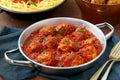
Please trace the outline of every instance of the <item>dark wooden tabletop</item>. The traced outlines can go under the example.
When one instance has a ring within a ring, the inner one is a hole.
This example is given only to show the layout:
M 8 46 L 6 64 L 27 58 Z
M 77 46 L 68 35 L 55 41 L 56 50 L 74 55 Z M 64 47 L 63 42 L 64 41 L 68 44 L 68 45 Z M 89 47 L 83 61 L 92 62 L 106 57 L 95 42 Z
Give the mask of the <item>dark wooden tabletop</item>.
M 51 14 L 47 17 L 45 18 L 60 17 L 69 17 L 80 18 L 81 20 L 81 12 L 78 6 L 75 1 L 76 0 L 67 0 L 67 2 L 58 8 Z M 33 23 L 37 21 L 35 20 L 24 20 L 16 19 L 4 12 L 3 12 L 1 13 L 0 14 L 0 28 L 4 27 L 5 26 L 10 26 L 18 28 L 25 28 L 32 24 Z M 43 76 L 36 76 L 34 77 L 26 80 L 50 80 L 50 79 L 42 77 Z M 114 34 L 120 37 L 120 25 L 116 26 L 114 26 L 115 30 Z M 106 33 L 110 30 L 107 28 L 105 28 L 101 30 L 105 33 Z M 0 79 L 1 80 L 1 77 Z

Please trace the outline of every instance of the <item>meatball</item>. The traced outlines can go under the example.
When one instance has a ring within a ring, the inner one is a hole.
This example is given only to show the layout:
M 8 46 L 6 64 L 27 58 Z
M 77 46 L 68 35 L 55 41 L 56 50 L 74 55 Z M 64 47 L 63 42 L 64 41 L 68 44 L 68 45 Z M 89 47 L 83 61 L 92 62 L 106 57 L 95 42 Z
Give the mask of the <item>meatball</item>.
M 93 37 L 91 38 L 89 38 L 85 40 L 81 41 L 79 45 L 80 45 L 80 48 L 83 48 L 85 46 L 93 45 L 97 51 L 97 55 L 98 54 L 102 51 L 102 47 L 100 42 L 97 38 Z
M 76 49 L 76 45 L 75 44 L 70 38 L 66 37 L 62 39 L 58 46 L 58 49 L 62 51 L 72 51 L 75 47 Z
M 36 59 L 37 62 L 45 65 L 54 66 L 56 62 L 55 57 L 55 52 L 52 50 L 48 50 L 50 51 L 46 51 L 40 52 L 42 53 L 38 55 Z
M 56 27 L 56 31 L 60 34 L 62 34 L 64 36 L 70 34 L 74 31 L 75 31 L 76 27 L 72 25 L 68 24 L 61 24 Z
M 56 31 L 54 27 L 48 26 L 44 26 L 46 27 L 42 27 L 39 31 L 39 35 L 42 36 L 53 35 Z
M 25 53 L 29 54 L 35 52 L 40 52 L 43 48 L 42 44 L 35 40 L 32 41 L 27 45 L 25 50 L 23 51 L 28 51 Z
M 58 45 L 61 39 L 59 38 L 61 37 L 55 37 L 50 36 L 46 37 L 46 38 L 43 42 L 44 49 L 45 48 L 56 48 Z
M 75 53 L 71 53 L 73 52 L 70 53 L 66 53 L 60 56 L 60 58 L 59 58 L 57 66 L 63 67 L 74 66 L 79 65 L 84 63 L 84 59 L 79 55 Z
M 84 40 L 88 38 L 93 37 L 93 34 L 83 27 L 80 27 L 76 29 L 75 32 L 74 31 L 71 35 L 71 38 L 75 41 L 79 41 Z
M 79 54 L 83 57 L 86 62 L 87 62 L 93 59 L 97 56 L 97 52 L 94 46 L 90 45 L 92 46 L 86 46 L 79 50 L 78 54 Z

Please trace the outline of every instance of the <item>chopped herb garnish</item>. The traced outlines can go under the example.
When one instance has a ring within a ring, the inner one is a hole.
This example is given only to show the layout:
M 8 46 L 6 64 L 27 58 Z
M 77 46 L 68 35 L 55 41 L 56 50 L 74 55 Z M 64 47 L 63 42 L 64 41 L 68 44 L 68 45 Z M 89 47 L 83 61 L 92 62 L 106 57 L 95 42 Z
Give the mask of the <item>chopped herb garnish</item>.
M 69 40 L 67 40 L 65 41 L 68 46 L 70 44 Z
M 80 54 L 76 54 L 79 56 L 80 56 Z
M 31 5 L 37 6 L 36 3 L 31 0 L 28 0 L 28 3 Z
M 66 56 L 69 56 L 69 54 L 66 54 Z
M 79 31 L 83 33 L 83 29 L 80 28 Z
M 48 30 L 48 32 L 51 32 L 51 30 Z
M 61 35 L 58 36 L 61 38 L 63 38 L 63 36 Z
M 43 63 L 43 61 L 44 60 L 40 59 L 40 63 Z
M 60 35 L 61 34 L 54 34 L 52 35 L 56 37 Z
M 44 50 L 42 53 L 43 54 L 45 54 Z
M 62 33 L 62 29 L 60 29 L 59 32 Z
M 52 36 L 58 37 L 57 36 L 61 38 L 62 38 L 64 37 L 60 34 L 53 34 Z
M 32 42 L 32 39 L 30 39 L 29 42 Z
M 35 51 L 37 49 L 35 47 L 31 50 Z

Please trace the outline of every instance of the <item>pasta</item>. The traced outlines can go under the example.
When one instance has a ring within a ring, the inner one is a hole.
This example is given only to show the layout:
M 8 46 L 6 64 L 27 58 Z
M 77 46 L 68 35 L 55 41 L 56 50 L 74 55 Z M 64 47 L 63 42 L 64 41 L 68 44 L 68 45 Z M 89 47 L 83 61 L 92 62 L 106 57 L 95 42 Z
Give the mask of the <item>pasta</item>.
M 40 2 L 36 3 L 36 7 L 35 5 L 28 5 L 28 2 L 20 1 L 22 2 L 15 2 L 17 3 L 13 2 L 13 0 L 0 0 L 0 6 L 1 6 L 7 9 L 15 11 L 28 12 L 38 11 L 42 10 L 40 11 L 51 8 L 61 3 L 62 2 L 64 1 L 62 0 L 41 0 Z

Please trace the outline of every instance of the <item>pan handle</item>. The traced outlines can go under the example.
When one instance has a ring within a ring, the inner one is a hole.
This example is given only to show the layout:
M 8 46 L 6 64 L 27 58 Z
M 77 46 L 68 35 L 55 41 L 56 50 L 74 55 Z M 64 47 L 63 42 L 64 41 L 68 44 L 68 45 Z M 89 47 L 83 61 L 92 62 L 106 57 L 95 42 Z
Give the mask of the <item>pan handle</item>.
M 110 24 L 106 22 L 98 24 L 95 25 L 99 28 L 108 27 L 111 31 L 105 35 L 106 40 L 107 40 L 113 35 L 114 31 L 114 27 Z
M 13 60 L 8 57 L 9 54 L 10 56 L 10 54 L 19 50 L 17 47 L 16 49 L 14 49 L 7 51 L 4 53 L 4 57 L 7 63 L 8 62 L 10 64 L 16 65 L 25 66 L 33 67 L 33 66 L 32 62 L 28 61 L 25 61 Z

